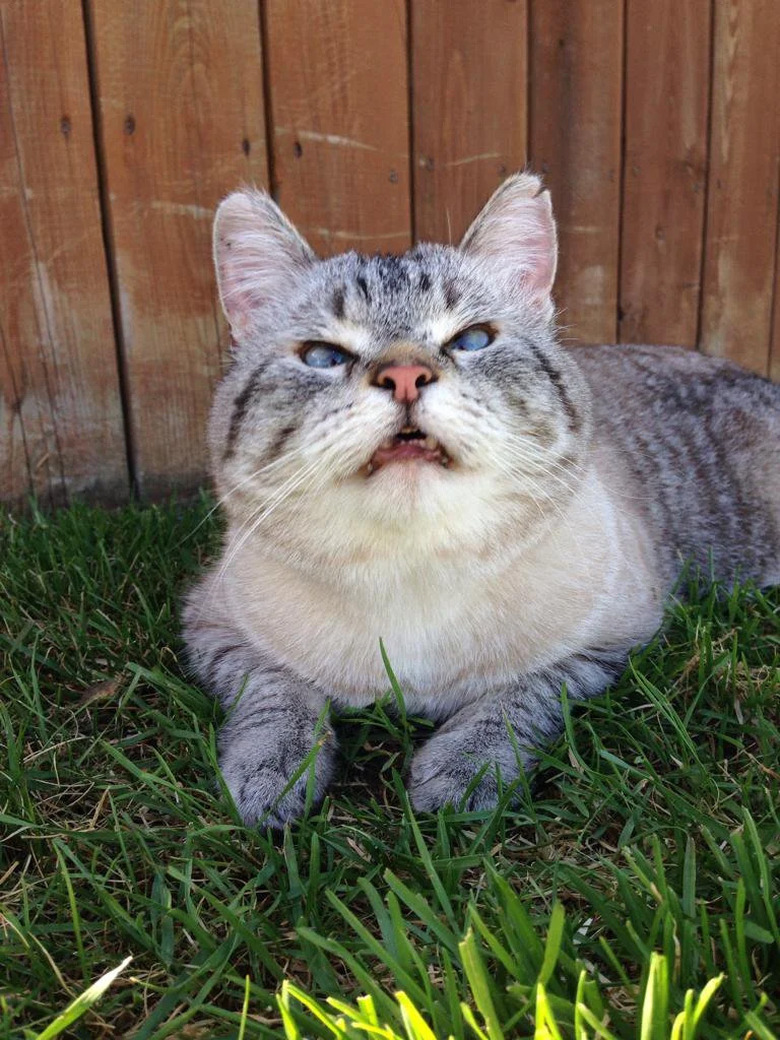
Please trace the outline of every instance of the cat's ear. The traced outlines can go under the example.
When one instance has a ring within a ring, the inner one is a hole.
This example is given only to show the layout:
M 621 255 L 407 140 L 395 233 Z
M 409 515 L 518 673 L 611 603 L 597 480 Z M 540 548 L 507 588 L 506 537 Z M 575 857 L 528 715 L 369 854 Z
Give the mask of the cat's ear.
M 235 336 L 239 338 L 251 328 L 259 313 L 282 296 L 299 273 L 315 261 L 315 255 L 310 247 L 267 193 L 254 190 L 234 192 L 222 201 L 216 213 L 213 235 L 213 254 L 222 306 Z
M 494 193 L 467 231 L 460 245 L 462 251 L 494 262 L 511 280 L 515 280 L 527 295 L 548 305 L 557 263 L 557 238 L 549 191 L 544 189 L 540 178 L 528 173 L 518 173 L 504 181 Z

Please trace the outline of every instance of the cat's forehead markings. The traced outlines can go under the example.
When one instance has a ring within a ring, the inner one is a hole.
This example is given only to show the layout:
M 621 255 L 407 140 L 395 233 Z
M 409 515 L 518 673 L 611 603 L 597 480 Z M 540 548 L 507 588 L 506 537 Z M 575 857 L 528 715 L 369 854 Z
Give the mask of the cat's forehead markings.
M 344 316 L 345 298 L 345 290 L 343 286 L 339 286 L 334 292 L 331 303 L 332 310 L 334 315 L 337 319 L 342 319 Z

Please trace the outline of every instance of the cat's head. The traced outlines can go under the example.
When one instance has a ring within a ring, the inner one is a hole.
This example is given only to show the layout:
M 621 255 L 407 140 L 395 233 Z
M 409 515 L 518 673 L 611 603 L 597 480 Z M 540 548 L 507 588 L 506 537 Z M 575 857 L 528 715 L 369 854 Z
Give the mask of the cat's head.
M 588 425 L 588 397 L 575 366 L 555 344 L 551 292 L 556 264 L 556 234 L 549 195 L 535 176 L 523 172 L 508 179 L 496 191 L 457 247 L 422 243 L 403 256 L 363 256 L 352 252 L 321 261 L 268 195 L 249 190 L 231 195 L 219 206 L 214 229 L 214 252 L 221 298 L 235 344 L 235 362 L 217 392 L 210 430 L 213 471 L 228 513 L 256 536 L 301 546 L 321 542 L 335 552 L 339 530 L 357 553 L 416 539 L 427 549 L 488 545 L 501 523 L 532 525 L 551 514 L 571 492 Z

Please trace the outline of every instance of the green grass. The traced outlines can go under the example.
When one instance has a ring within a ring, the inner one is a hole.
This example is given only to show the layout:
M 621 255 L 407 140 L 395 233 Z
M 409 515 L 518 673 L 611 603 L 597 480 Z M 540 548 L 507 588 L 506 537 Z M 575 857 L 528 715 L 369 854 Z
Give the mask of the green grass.
M 346 768 L 321 809 L 283 836 L 244 829 L 214 783 L 216 706 L 188 681 L 181 664 L 176 605 L 183 583 L 214 550 L 219 530 L 205 500 L 198 507 L 132 508 L 111 514 L 79 507 L 50 516 L 0 520 L 0 1037 L 180 1038 L 325 1037 L 614 1037 L 644 1040 L 776 1036 L 780 1030 L 780 810 L 780 594 L 752 592 L 706 593 L 691 606 L 673 608 L 665 636 L 637 656 L 616 690 L 570 712 L 567 738 L 548 751 L 530 797 L 518 811 L 413 817 L 400 778 L 424 729 L 381 705 L 339 723 Z M 130 964 L 87 991 L 130 956 Z

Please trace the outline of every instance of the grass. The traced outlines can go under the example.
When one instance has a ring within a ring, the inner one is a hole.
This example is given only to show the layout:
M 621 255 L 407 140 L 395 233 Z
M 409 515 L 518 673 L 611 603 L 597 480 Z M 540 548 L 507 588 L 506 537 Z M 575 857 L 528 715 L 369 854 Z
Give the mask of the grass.
M 183 583 L 215 549 L 218 530 L 205 499 L 197 507 L 131 508 L 112 514 L 78 507 L 49 516 L 0 520 L 0 836 L 0 1037 L 242 1040 L 257 1037 L 551 1038 L 772 1038 L 780 1033 L 780 815 L 780 678 L 780 594 L 737 590 L 706 593 L 690 605 L 673 607 L 664 636 L 636 656 L 617 689 L 567 714 L 568 739 L 551 748 L 521 809 L 483 814 L 448 813 L 414 818 L 401 779 L 422 728 L 383 704 L 339 723 L 346 768 L 324 804 L 295 829 L 278 835 L 243 828 L 214 782 L 217 707 L 188 681 L 181 664 L 176 605 Z

